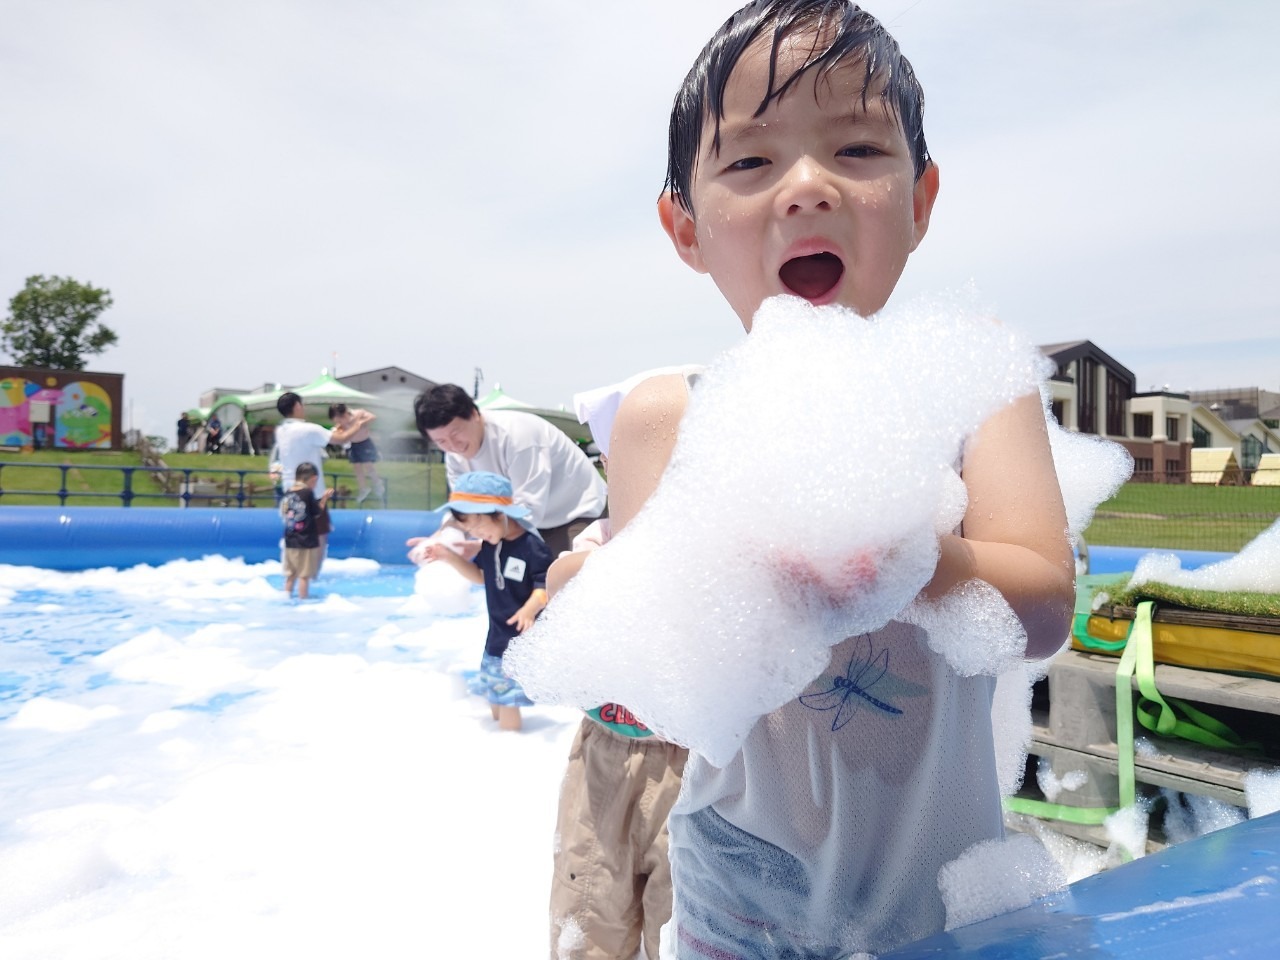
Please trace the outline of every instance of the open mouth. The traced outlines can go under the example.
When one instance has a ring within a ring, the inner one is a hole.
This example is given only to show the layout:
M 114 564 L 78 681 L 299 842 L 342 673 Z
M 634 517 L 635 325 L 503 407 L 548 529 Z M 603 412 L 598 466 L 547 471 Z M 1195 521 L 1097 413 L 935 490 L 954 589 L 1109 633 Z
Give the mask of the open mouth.
M 812 301 L 820 300 L 834 289 L 842 278 L 844 267 L 838 256 L 828 252 L 794 258 L 785 262 L 779 270 L 779 277 L 784 285 L 791 293 Z

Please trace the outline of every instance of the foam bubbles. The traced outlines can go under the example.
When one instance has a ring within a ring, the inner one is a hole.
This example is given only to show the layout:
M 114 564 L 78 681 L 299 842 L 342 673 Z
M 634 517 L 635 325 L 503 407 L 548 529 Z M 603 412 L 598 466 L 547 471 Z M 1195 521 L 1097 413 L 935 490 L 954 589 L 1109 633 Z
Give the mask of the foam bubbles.
M 1061 427 L 1051 416 L 1047 415 L 1050 445 L 1066 512 L 1070 537 L 1078 541 L 1089 524 L 1098 505 L 1111 497 L 1131 477 L 1133 465 L 1132 456 L 1117 443 L 1095 435 L 1070 432 Z
M 1144 802 L 1140 802 L 1120 809 L 1106 818 L 1103 825 L 1110 844 L 1108 848 L 1109 855 L 1119 854 L 1134 860 L 1141 857 L 1146 853 L 1149 814 Z
M 1023 662 L 1003 672 L 997 677 L 991 712 L 997 776 L 1001 795 L 1010 796 L 1018 790 L 1025 772 L 1027 753 L 1032 739 L 1033 729 L 1030 709 L 1034 683 L 1043 676 L 1047 667 L 1041 663 Z
M 992 413 L 1035 388 L 1047 362 L 1029 343 L 962 303 L 927 302 L 867 321 L 839 307 L 816 308 L 795 298 L 776 298 L 763 304 L 750 336 L 709 366 L 691 397 L 670 467 L 644 510 L 572 580 L 535 626 L 511 644 L 506 662 L 535 700 L 585 707 L 608 701 L 624 702 L 660 735 L 696 749 L 717 765 L 731 758 L 756 719 L 798 694 L 826 665 L 830 645 L 847 636 L 877 630 L 903 610 L 934 573 L 938 532 L 952 530 L 965 509 L 964 491 L 955 474 L 963 442 Z M 600 643 L 602 628 L 619 642 Z
M 1161 793 L 1166 802 L 1163 830 L 1168 843 L 1177 844 L 1243 822 L 1246 818 L 1244 811 L 1239 808 L 1207 796 L 1192 794 L 1183 794 L 1167 788 L 1162 788 Z
M 1255 818 L 1280 812 L 1280 770 L 1273 771 L 1253 770 L 1244 776 L 1244 786 L 1250 817 Z
M 955 860 L 943 866 L 939 871 L 938 884 L 946 910 L 946 929 L 950 930 L 1025 906 L 1040 897 L 1065 888 L 1066 877 L 1060 866 L 1036 838 L 1023 834 L 1014 834 L 1004 839 L 983 841 L 971 847 Z
M 900 614 L 899 620 L 921 626 L 927 633 L 929 647 L 944 657 L 955 672 L 961 676 L 981 674 L 998 675 L 1020 664 L 1026 648 L 1026 634 L 1021 622 L 997 589 L 981 580 L 971 580 L 960 584 L 937 600 L 918 599 Z
M 100 721 L 118 716 L 121 711 L 110 704 L 89 707 L 38 696 L 31 699 L 22 705 L 9 722 L 14 729 L 39 730 L 64 733 L 81 731 Z
M 1159 582 L 1178 587 L 1216 591 L 1242 591 L 1266 593 L 1280 593 L 1280 521 L 1279 519 L 1232 557 L 1188 571 L 1182 570 L 1179 558 L 1172 554 L 1153 552 L 1140 559 L 1128 583 L 1132 588 L 1148 582 Z
M 1051 803 L 1055 803 L 1063 791 L 1074 791 L 1085 785 L 1088 781 L 1088 775 L 1086 771 L 1078 769 L 1068 771 L 1060 777 L 1053 771 L 1052 764 L 1047 758 L 1040 757 L 1037 764 L 1037 784 L 1047 801 Z

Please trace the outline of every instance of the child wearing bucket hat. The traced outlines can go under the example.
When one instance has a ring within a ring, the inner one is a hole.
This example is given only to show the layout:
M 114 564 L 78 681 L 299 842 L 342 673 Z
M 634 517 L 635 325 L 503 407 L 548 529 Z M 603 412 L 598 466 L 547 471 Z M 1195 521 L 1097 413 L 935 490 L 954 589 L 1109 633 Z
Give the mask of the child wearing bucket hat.
M 425 559 L 444 561 L 471 582 L 484 585 L 489 618 L 488 634 L 479 672 L 467 682 L 470 692 L 487 697 L 494 718 L 503 730 L 519 730 L 522 725 L 520 707 L 532 704 L 518 683 L 504 672 L 501 661 L 511 639 L 528 628 L 547 604 L 546 575 L 553 559 L 550 551 L 531 524 L 529 508 L 513 502 L 511 481 L 497 474 L 477 471 L 458 476 L 448 502 L 435 512 L 443 515 L 446 511 L 469 536 L 481 541 L 479 552 L 469 561 L 443 543 L 430 543 L 421 551 Z

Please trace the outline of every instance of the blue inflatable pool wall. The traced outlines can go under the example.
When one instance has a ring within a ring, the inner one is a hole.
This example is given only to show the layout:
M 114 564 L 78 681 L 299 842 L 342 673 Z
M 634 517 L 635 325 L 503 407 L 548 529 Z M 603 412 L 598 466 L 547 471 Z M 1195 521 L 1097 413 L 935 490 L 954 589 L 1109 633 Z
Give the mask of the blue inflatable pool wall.
M 281 523 L 276 511 L 263 509 L 119 507 L 65 507 L 11 506 L 0 508 L 0 563 L 66 570 L 162 564 L 175 559 L 194 559 L 213 554 L 255 562 L 278 558 Z M 407 564 L 405 542 L 409 537 L 431 535 L 439 526 L 439 517 L 426 511 L 375 511 L 334 510 L 328 556 L 339 558 L 364 557 L 386 564 Z M 1148 548 L 1091 546 L 1088 550 L 1089 573 L 1129 572 Z M 1172 551 L 1186 570 L 1227 558 L 1232 554 L 1199 551 Z
M 275 510 L 257 509 L 133 507 L 129 508 L 11 506 L 0 508 L 0 564 L 23 565 L 62 570 L 158 565 L 177 559 L 196 559 L 208 555 L 220 555 L 253 563 L 280 558 L 281 519 Z M 333 511 L 328 556 L 338 558 L 363 557 L 385 564 L 407 564 L 405 541 L 410 537 L 431 535 L 440 525 L 437 515 L 422 511 Z

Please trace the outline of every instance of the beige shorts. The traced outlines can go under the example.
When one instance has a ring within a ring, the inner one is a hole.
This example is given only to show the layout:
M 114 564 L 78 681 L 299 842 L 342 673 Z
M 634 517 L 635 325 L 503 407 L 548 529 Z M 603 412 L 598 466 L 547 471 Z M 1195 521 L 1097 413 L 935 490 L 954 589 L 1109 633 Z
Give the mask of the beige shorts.
M 559 804 L 551 897 L 551 957 L 555 960 L 598 960 L 634 956 L 642 943 L 647 960 L 657 960 L 659 931 L 671 916 L 672 906 L 666 819 L 677 798 L 688 750 L 655 738 L 630 738 L 616 733 L 585 717 L 572 746 Z
M 286 547 L 284 551 L 283 566 L 285 576 L 308 580 L 315 578 L 319 568 L 321 551 L 319 547 L 311 548 L 292 548 Z

